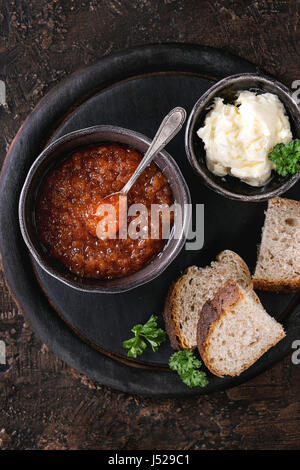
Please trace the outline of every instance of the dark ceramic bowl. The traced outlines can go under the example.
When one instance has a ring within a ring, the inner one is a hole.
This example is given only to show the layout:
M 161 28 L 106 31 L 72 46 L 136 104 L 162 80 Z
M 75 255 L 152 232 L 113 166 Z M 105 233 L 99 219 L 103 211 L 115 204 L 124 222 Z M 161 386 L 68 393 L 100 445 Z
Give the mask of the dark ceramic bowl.
M 258 93 L 270 92 L 277 95 L 284 105 L 290 121 L 292 132 L 294 138 L 300 138 L 300 112 L 296 102 L 293 98 L 290 91 L 285 86 L 271 78 L 255 74 L 246 73 L 237 75 L 230 76 L 220 81 L 210 88 L 206 93 L 202 95 L 193 108 L 187 123 L 185 138 L 185 146 L 188 159 L 190 163 L 198 175 L 202 177 L 206 185 L 218 193 L 231 199 L 257 202 L 266 200 L 272 197 L 277 196 L 285 192 L 293 186 L 298 180 L 300 176 L 300 173 L 290 176 L 282 177 L 273 171 L 271 179 L 264 185 L 260 187 L 253 187 L 241 181 L 237 178 L 228 175 L 224 177 L 217 176 L 208 170 L 205 159 L 205 151 L 203 142 L 197 135 L 197 130 L 204 125 L 204 120 L 215 97 L 222 97 L 228 102 L 233 102 L 238 92 L 244 90 L 254 91 Z
M 163 250 L 152 262 L 136 272 L 125 277 L 111 280 L 102 280 L 86 278 L 81 278 L 73 274 L 62 264 L 50 256 L 40 241 L 36 230 L 35 217 L 36 202 L 39 189 L 46 174 L 59 162 L 72 153 L 79 149 L 93 144 L 106 143 L 116 143 L 129 146 L 144 154 L 152 141 L 143 135 L 133 131 L 113 126 L 96 126 L 72 132 L 60 138 L 48 146 L 35 161 L 29 171 L 21 193 L 19 205 L 19 223 L 24 240 L 31 254 L 35 260 L 47 273 L 71 287 L 83 292 L 106 293 L 119 293 L 135 288 L 152 280 L 161 274 L 180 252 L 185 242 L 187 230 L 189 223 L 189 212 L 186 205 L 191 203 L 189 190 L 179 168 L 174 160 L 166 151 L 161 151 L 153 160 L 165 175 L 171 187 L 174 199 L 182 208 L 182 225 L 179 235 L 175 239 L 173 231 Z

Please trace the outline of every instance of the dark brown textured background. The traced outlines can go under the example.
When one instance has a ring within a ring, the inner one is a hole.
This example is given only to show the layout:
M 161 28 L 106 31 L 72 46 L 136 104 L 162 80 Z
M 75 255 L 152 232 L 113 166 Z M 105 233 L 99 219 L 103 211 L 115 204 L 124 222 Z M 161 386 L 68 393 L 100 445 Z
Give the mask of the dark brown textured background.
M 55 357 L 39 340 L 16 307 L 5 286 L 4 277 L 0 274 L 0 336 L 7 344 L 8 363 L 0 374 L 0 449 L 239 449 L 300 449 L 300 366 L 292 365 L 289 357 L 256 379 L 231 390 L 191 399 L 148 399 L 122 394 L 103 387 L 82 376 Z M 18 0 L 0 0 L 0 79 L 5 81 L 7 88 L 7 107 L 0 107 L 0 152 L 2 164 L 8 147 L 19 127 L 42 96 L 63 77 L 105 55 L 126 47 L 156 42 L 191 42 L 225 49 L 261 66 L 288 85 L 294 80 L 300 79 L 300 28 L 299 23 L 300 1 L 210 1 L 188 0 L 63 0 L 34 1 Z

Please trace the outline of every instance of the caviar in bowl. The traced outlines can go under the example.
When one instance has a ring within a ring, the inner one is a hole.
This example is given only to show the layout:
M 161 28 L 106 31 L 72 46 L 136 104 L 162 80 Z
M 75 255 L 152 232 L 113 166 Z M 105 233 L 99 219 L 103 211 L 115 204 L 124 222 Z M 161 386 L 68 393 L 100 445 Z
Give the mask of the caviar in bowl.
M 183 247 L 189 221 L 187 206 L 190 202 L 190 194 L 184 179 L 175 161 L 166 151 L 161 151 L 138 181 L 131 196 L 134 203 L 141 202 L 159 204 L 176 202 L 181 208 L 182 220 L 180 231 L 175 238 L 173 229 L 168 240 L 147 240 L 141 247 L 138 240 L 109 240 L 106 244 L 85 232 L 82 226 L 82 219 L 76 216 L 80 208 L 86 208 L 95 203 L 97 193 L 115 192 L 119 189 L 150 144 L 150 139 L 133 131 L 112 126 L 97 126 L 67 134 L 48 146 L 35 161 L 29 171 L 21 193 L 19 208 L 19 218 L 22 235 L 27 246 L 36 262 L 49 274 L 75 289 L 86 292 L 115 293 L 127 291 L 150 281 L 162 273 L 175 258 Z M 112 154 L 111 159 L 104 159 L 108 151 Z

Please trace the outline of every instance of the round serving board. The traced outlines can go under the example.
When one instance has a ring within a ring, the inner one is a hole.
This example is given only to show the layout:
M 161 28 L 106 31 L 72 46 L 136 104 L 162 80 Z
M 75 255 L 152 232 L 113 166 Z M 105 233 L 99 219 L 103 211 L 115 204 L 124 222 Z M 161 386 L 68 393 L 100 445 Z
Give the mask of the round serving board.
M 209 375 L 210 383 L 205 389 L 196 388 L 189 390 L 167 366 L 172 351 L 167 341 L 155 354 L 148 348 L 138 360 L 128 359 L 121 343 L 131 336 L 130 330 L 134 324 L 144 322 L 153 314 L 157 314 L 163 327 L 161 315 L 166 294 L 170 285 L 187 266 L 194 264 L 202 266 L 213 260 L 219 251 L 228 248 L 240 254 L 252 270 L 256 260 L 256 247 L 259 242 L 266 204 L 246 203 L 228 200 L 206 188 L 190 167 L 184 151 L 184 131 L 180 132 L 167 148 L 180 167 L 190 189 L 193 204 L 203 203 L 205 208 L 205 224 L 204 245 L 201 250 L 183 250 L 163 274 L 153 281 L 134 290 L 121 294 L 87 294 L 73 290 L 47 274 L 30 258 L 20 234 L 17 215 L 18 197 L 28 169 L 46 144 L 71 131 L 99 124 L 111 124 L 136 130 L 152 138 L 164 115 L 174 106 L 183 106 L 189 113 L 197 99 L 217 80 L 231 74 L 257 71 L 255 66 L 221 51 L 190 45 L 154 45 L 128 50 L 103 59 L 93 65 L 70 76 L 53 89 L 38 105 L 19 131 L 9 150 L 2 173 L 0 191 L 0 239 L 4 270 L 12 293 L 39 336 L 57 355 L 81 372 L 105 384 L 123 391 L 151 395 L 186 395 L 207 392 L 234 385 L 256 375 L 291 351 L 291 341 L 300 337 L 299 311 L 294 296 L 261 293 L 260 297 L 268 312 L 277 318 L 288 311 L 287 337 L 240 377 L 220 379 Z M 297 185 L 287 195 L 295 199 L 300 199 Z

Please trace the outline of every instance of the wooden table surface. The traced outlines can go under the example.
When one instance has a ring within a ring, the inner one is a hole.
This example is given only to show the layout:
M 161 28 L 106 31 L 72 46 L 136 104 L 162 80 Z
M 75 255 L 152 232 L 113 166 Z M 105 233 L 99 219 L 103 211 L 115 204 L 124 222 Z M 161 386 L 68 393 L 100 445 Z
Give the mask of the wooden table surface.
M 248 383 L 227 391 L 189 399 L 147 399 L 115 392 L 95 383 L 81 375 L 54 356 L 34 333 L 16 306 L 5 285 L 5 278 L 0 276 L 0 338 L 6 342 L 8 363 L 0 372 L 0 448 L 7 449 L 243 449 L 300 449 L 300 366 L 292 365 L 290 357 Z M 0 0 L 0 79 L 5 81 L 7 89 L 7 107 L 0 106 L 0 154 L 2 163 L 9 145 L 20 126 L 35 105 L 54 84 L 73 71 L 119 49 L 142 44 L 162 42 L 187 42 L 222 48 L 259 65 L 290 86 L 293 80 L 300 79 L 300 29 L 299 25 L 300 1 L 209 1 L 189 0 L 51 0 L 45 1 Z

